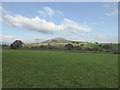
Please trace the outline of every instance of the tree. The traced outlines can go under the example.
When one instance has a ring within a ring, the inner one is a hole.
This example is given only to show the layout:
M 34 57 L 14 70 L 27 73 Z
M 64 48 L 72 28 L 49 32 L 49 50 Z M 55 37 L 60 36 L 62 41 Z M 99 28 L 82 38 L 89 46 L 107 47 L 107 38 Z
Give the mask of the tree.
M 98 42 L 95 42 L 95 44 L 98 44 Z
M 69 43 L 65 45 L 66 50 L 70 50 L 73 49 L 73 45 Z
M 12 49 L 16 49 L 22 47 L 23 42 L 20 40 L 16 40 L 10 45 Z

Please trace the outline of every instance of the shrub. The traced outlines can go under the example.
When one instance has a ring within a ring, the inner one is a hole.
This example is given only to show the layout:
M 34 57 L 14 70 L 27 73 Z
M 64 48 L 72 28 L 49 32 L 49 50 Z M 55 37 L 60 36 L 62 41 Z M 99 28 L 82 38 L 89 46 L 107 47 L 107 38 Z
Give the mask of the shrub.
M 69 43 L 65 45 L 66 50 L 72 50 L 73 49 L 73 45 Z
M 45 47 L 47 46 L 42 45 L 38 48 L 43 49 L 47 48 Z
M 84 46 L 84 44 L 80 44 L 80 46 Z
M 79 44 L 79 42 L 75 41 L 70 42 L 74 44 Z
M 8 45 L 4 44 L 0 45 L 0 46 L 4 47 L 8 47 Z
M 91 48 L 86 48 L 83 50 L 89 51 L 93 51 L 93 49 Z
M 94 51 L 99 51 L 101 49 L 97 48 L 93 48 Z
M 106 49 L 110 49 L 113 48 L 109 45 L 103 45 L 102 48 Z
M 76 50 L 82 50 L 81 46 L 77 45 L 77 46 L 72 47 Z
M 16 49 L 17 48 L 15 44 L 11 44 L 10 46 L 12 49 Z
M 53 46 L 49 46 L 49 49 L 55 49 L 55 47 Z
M 112 54 L 120 54 L 120 50 L 118 49 L 112 49 L 111 53 L 112 51 Z
M 101 47 L 103 45 L 100 44 L 99 46 Z
M 100 49 L 99 51 L 102 52 L 104 50 Z

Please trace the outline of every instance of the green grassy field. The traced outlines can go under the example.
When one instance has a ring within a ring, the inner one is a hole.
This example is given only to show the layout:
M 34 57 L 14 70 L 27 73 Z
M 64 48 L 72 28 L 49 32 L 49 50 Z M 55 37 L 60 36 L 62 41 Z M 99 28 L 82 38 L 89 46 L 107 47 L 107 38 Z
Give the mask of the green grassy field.
M 2 60 L 3 68 L 3 88 L 117 88 L 118 86 L 118 55 L 108 54 L 82 53 L 74 52 L 54 51 L 50 51 L 30 50 L 3 50 L 2 57 L 3 55 L 3 62 Z

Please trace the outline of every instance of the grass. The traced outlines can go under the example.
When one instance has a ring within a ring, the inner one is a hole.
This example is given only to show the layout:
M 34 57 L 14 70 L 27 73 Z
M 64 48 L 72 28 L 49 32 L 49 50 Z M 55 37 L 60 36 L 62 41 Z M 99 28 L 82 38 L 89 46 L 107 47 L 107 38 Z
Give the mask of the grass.
M 3 88 L 117 88 L 118 86 L 118 57 L 117 55 L 107 54 L 102 54 L 82 53 L 73 52 L 55 51 L 49 51 L 29 50 L 3 50 L 2 56 L 3 58 L 3 62 L 2 60 L 3 66 Z

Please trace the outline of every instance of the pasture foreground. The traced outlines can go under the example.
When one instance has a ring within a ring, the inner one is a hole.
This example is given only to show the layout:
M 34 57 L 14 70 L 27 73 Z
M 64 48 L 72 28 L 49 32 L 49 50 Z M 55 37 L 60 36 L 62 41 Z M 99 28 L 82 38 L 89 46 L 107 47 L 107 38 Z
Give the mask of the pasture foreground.
M 3 63 L 3 88 L 117 88 L 118 86 L 118 55 L 109 54 L 105 54 L 85 53 L 70 52 L 58 51 L 50 51 L 30 50 L 3 50 L 2 54 L 3 58 L 2 65 Z

